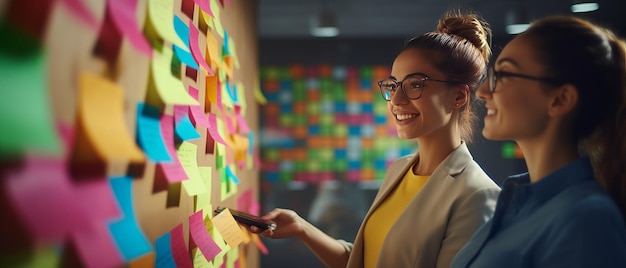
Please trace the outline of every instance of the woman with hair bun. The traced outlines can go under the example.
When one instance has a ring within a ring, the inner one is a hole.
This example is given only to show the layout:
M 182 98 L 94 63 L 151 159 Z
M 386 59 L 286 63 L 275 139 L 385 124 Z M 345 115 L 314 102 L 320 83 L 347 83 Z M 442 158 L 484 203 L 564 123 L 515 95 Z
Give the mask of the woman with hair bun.
M 390 76 L 377 83 L 383 98 L 388 101 L 388 108 L 394 117 L 399 138 L 416 140 L 418 153 L 397 159 L 388 169 L 380 188 L 358 232 L 354 243 L 333 239 L 291 210 L 277 208 L 264 215 L 263 219 L 276 221 L 276 230 L 260 230 L 252 226 L 251 231 L 272 238 L 297 237 L 328 267 L 449 267 L 451 261 L 459 249 L 468 241 L 473 233 L 492 216 L 500 189 L 473 159 L 466 145 L 472 138 L 472 125 L 476 118 L 471 109 L 476 89 L 481 85 L 486 75 L 486 67 L 491 53 L 489 45 L 490 31 L 488 26 L 477 14 L 464 14 L 448 13 L 440 20 L 437 31 L 423 34 L 410 39 L 394 61 Z
M 626 267 L 626 226 L 624 220 L 626 199 L 626 44 L 610 31 L 581 18 L 556 16 L 538 20 L 524 33 L 516 37 L 505 46 L 488 75 L 488 84 L 478 90 L 477 96 L 485 102 L 487 112 L 482 133 L 486 138 L 494 140 L 515 140 L 522 150 L 529 173 L 513 176 L 504 181 L 494 217 L 479 230 L 455 258 L 451 267 Z

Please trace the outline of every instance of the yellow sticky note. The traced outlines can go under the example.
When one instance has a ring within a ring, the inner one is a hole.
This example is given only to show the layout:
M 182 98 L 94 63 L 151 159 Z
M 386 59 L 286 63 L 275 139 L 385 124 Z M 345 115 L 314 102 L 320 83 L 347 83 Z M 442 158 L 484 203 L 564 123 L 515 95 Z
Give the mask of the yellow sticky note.
M 216 227 L 213 221 L 213 220 L 208 218 L 208 219 L 204 220 L 206 221 L 207 231 L 214 241 L 220 247 L 221 251 L 215 258 L 216 259 L 223 255 L 226 251 L 230 250 L 230 246 L 226 244 L 225 240 L 219 231 Z
M 243 83 L 240 81 L 239 80 L 236 84 L 236 89 L 239 102 L 239 106 L 241 107 L 240 114 L 242 114 L 242 115 L 246 113 L 246 105 L 247 107 L 246 96 L 245 87 Z
M 247 154 L 249 143 L 248 138 L 240 135 L 234 134 L 236 135 L 232 135 L 232 136 L 234 143 L 235 160 L 238 161 L 245 161 Z
M 217 215 L 213 217 L 212 221 L 214 225 L 222 236 L 226 243 L 231 249 L 236 247 L 243 242 L 243 234 L 238 224 L 233 217 L 228 208 Z
M 145 160 L 145 154 L 138 147 L 134 141 L 133 136 L 126 127 L 124 111 L 124 98 L 123 89 L 114 82 L 102 77 L 86 72 L 81 75 L 80 81 L 79 100 L 79 117 L 80 123 L 83 127 L 88 139 L 91 141 L 100 158 L 109 161 L 128 161 L 136 163 L 143 163 Z
M 236 52 L 236 48 L 234 39 L 230 36 L 228 38 L 228 44 L 231 57 L 232 55 L 233 57 L 234 62 L 234 66 L 237 70 L 238 69 L 240 68 L 240 64 L 239 59 Z
M 59 250 L 51 246 L 39 246 L 32 251 L 25 251 L 21 253 L 13 254 L 0 254 L 0 262 L 3 267 L 32 268 L 43 267 L 60 267 L 62 255 L 57 251 Z
M 226 268 L 235 268 L 235 263 L 239 258 L 239 253 L 240 251 L 238 247 L 236 247 L 227 252 L 226 257 Z M 241 266 L 244 267 L 246 266 Z
M 206 193 L 207 191 L 203 180 L 198 169 L 197 160 L 197 145 L 187 142 L 182 142 L 180 146 L 177 149 L 177 154 L 180 162 L 188 178 L 187 180 L 182 181 L 182 184 L 189 196 L 195 196 L 199 194 Z
M 151 79 L 153 79 L 156 89 L 161 99 L 167 104 L 192 105 L 199 105 L 198 101 L 191 97 L 185 88 L 181 80 L 173 76 L 171 70 L 171 64 L 173 53 L 171 47 L 164 47 L 162 53 L 160 53 L 156 50 L 154 50 L 151 64 Z
M 224 30 L 221 21 L 220 15 L 221 9 L 218 3 L 218 1 L 212 0 L 214 1 L 210 1 L 210 6 L 214 16 L 212 18 L 214 29 L 219 36 L 223 38 L 224 36 Z
M 148 16 L 152 24 L 159 35 L 164 39 L 172 43 L 181 48 L 188 47 L 180 38 L 176 33 L 174 27 L 174 0 L 149 0 L 148 5 Z
M 203 215 L 205 218 L 210 215 L 212 211 L 211 198 L 211 186 L 212 174 L 211 167 L 204 167 L 200 166 L 198 168 L 200 175 L 207 190 L 207 192 L 198 194 L 195 198 L 195 212 L 196 212 L 202 209 L 203 211 Z
M 217 91 L 218 87 L 217 85 L 218 83 L 217 76 L 206 76 L 206 86 L 205 103 L 209 103 L 213 105 L 217 104 Z M 206 106 L 209 107 L 209 105 Z
M 216 267 L 208 260 L 206 258 L 198 248 L 194 248 L 192 251 L 193 258 L 192 259 L 194 268 L 209 268 Z
M 245 226 L 241 225 L 240 226 L 241 231 L 242 229 L 243 238 L 243 242 L 244 244 L 248 244 L 250 241 L 251 240 L 249 231 Z
M 254 83 L 254 94 L 256 101 L 260 104 L 267 104 L 267 100 L 266 98 L 261 91 L 260 82 L 256 82 L 258 83 Z
M 218 68 L 222 68 L 219 55 L 220 55 L 219 47 L 217 39 L 209 32 L 208 34 L 207 32 L 206 43 L 206 51 L 205 55 L 208 55 L 207 62 L 211 63 L 211 68 L 214 70 Z

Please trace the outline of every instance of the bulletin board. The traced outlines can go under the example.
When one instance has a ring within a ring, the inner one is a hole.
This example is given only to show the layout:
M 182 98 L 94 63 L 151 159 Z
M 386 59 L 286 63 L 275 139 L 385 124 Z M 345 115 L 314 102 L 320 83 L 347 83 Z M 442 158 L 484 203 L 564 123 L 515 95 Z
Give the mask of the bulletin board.
M 262 241 L 237 224 L 228 211 L 214 216 L 212 212 L 218 205 L 259 215 L 258 189 L 260 163 L 258 149 L 258 109 L 266 101 L 260 90 L 257 68 L 256 1 L 208 0 L 9 0 L 0 2 L 0 180 L 1 184 L 0 267 L 258 267 L 260 253 L 267 253 Z

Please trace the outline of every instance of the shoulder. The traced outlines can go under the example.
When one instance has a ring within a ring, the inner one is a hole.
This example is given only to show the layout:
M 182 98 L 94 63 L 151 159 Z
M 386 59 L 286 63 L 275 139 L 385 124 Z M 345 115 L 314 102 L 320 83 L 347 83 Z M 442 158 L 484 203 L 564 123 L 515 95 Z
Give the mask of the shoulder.
M 453 176 L 455 183 L 461 187 L 468 189 L 470 191 L 495 190 L 499 192 L 500 188 L 488 174 L 473 160 L 469 160 L 466 165 L 462 172 Z
M 562 220 L 562 224 L 575 225 L 589 225 L 612 223 L 620 225 L 625 228 L 622 214 L 614 200 L 594 181 L 580 185 L 573 189 L 562 193 L 569 204 L 563 212 Z

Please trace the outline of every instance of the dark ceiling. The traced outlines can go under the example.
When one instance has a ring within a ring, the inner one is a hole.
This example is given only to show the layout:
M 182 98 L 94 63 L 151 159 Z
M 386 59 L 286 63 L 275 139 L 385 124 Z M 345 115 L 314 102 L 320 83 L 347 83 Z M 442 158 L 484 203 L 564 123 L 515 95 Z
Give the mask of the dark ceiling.
M 495 36 L 507 35 L 505 31 L 505 21 L 508 13 L 517 9 L 525 10 L 531 19 L 553 14 L 572 14 L 570 10 L 571 0 L 259 0 L 259 38 L 309 38 L 309 25 L 312 18 L 325 6 L 336 14 L 341 34 L 336 38 L 405 38 L 415 34 L 433 30 L 439 18 L 446 10 L 459 7 L 463 10 L 473 10 L 482 15 L 491 25 Z M 626 26 L 626 0 L 599 0 L 600 10 L 588 13 L 578 13 L 577 16 L 583 16 L 610 27 L 624 35 Z

